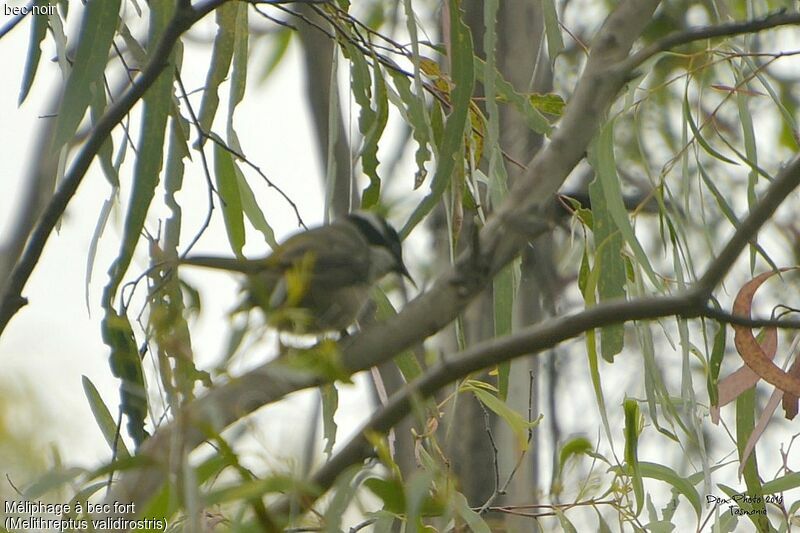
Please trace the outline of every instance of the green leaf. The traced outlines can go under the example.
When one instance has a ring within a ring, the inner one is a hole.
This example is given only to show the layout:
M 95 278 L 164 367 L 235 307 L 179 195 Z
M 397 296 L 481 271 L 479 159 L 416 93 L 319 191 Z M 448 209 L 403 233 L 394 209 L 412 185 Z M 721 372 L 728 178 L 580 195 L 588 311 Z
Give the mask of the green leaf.
M 554 506 L 554 512 L 559 521 L 562 531 L 569 533 L 577 533 L 577 529 L 575 527 L 560 508 Z
M 213 490 L 204 496 L 203 503 L 208 506 L 217 505 L 228 502 L 246 501 L 263 497 L 265 494 L 278 493 L 284 493 L 297 490 L 298 481 L 287 476 L 274 475 L 267 478 L 243 482 L 233 485 Z
M 752 503 L 737 501 L 738 505 L 745 510 L 749 507 L 758 512 L 764 512 L 764 514 L 748 514 L 748 518 L 752 521 L 758 531 L 770 531 L 771 527 L 766 512 L 766 508 L 763 497 L 763 491 L 759 474 L 756 453 L 752 452 L 749 456 L 742 470 L 748 495 L 754 500 Z M 736 440 L 740 461 L 755 425 L 756 397 L 755 388 L 751 388 L 739 395 L 736 400 Z
M 668 483 L 679 493 L 686 497 L 694 510 L 698 520 L 700 519 L 702 511 L 702 502 L 699 494 L 694 487 L 690 480 L 679 475 L 673 470 L 666 466 L 660 464 L 647 462 L 639 462 L 639 467 L 642 477 L 659 480 Z
M 383 502 L 384 509 L 396 514 L 400 514 L 404 512 L 406 508 L 406 504 L 404 490 L 404 486 L 402 482 L 393 478 L 387 479 L 383 479 L 375 477 L 370 477 L 364 481 L 364 485 Z
M 601 130 L 598 136 L 594 139 L 589 148 L 590 158 L 595 157 L 596 166 L 592 165 L 597 173 L 597 177 L 601 183 L 608 211 L 621 234 L 630 247 L 638 263 L 644 271 L 648 278 L 655 287 L 660 287 L 661 283 L 650 263 L 649 257 L 642 248 L 636 236 L 628 216 L 616 167 L 614 152 L 614 121 L 609 121 Z
M 457 492 L 451 495 L 451 499 L 457 516 L 461 518 L 469 529 L 469 531 L 476 533 L 490 533 L 491 531 L 488 524 L 486 523 L 478 513 L 472 510 L 463 494 Z
M 253 191 L 239 167 L 235 165 L 235 170 L 237 181 L 243 212 L 255 229 L 259 231 L 264 237 L 266 243 L 274 250 L 278 245 L 272 228 L 268 222 L 262 210 L 258 204 Z
M 460 387 L 460 391 L 468 391 L 473 393 L 479 401 L 489 409 L 506 421 L 517 439 L 517 445 L 519 450 L 526 450 L 528 446 L 528 432 L 539 423 L 541 417 L 529 423 L 522 415 L 512 409 L 503 401 L 493 394 L 488 388 L 486 384 L 473 380 L 469 380 Z
M 635 399 L 626 398 L 623 404 L 625 419 L 625 459 L 627 468 L 627 472 L 631 479 L 636 502 L 636 515 L 638 516 L 643 507 L 644 501 L 644 490 L 641 470 L 638 458 L 638 446 L 640 415 L 638 403 Z
M 166 124 L 171 104 L 173 72 L 167 68 L 159 77 L 143 98 L 142 120 L 139 148 L 134 167 L 133 186 L 126 216 L 122 241 L 119 254 L 109 273 L 110 279 L 107 289 L 109 302 L 114 295 L 130 263 L 133 253 L 142 231 L 148 210 L 154 196 L 162 166 Z M 149 41 L 155 43 L 168 22 L 171 12 L 171 7 L 167 5 L 155 4 L 150 13 Z
M 100 209 L 97 222 L 91 238 L 87 252 L 84 294 L 87 310 L 90 309 L 90 285 L 93 274 L 98 245 L 108 221 L 112 209 L 114 205 L 113 199 L 116 191 L 112 190 L 109 198 L 106 199 Z
M 334 383 L 320 386 L 320 394 L 322 406 L 323 435 L 326 442 L 324 452 L 330 459 L 334 445 L 336 441 L 337 425 L 335 421 L 335 415 L 338 408 L 339 395 Z
M 718 389 L 717 387 L 720 369 L 725 352 L 726 340 L 726 325 L 723 323 L 719 323 L 717 331 L 714 337 L 714 341 L 708 367 L 709 371 L 707 383 L 710 405 L 718 405 Z
M 247 67 L 249 40 L 248 7 L 246 3 L 236 3 L 232 4 L 236 7 L 235 14 L 235 20 L 233 40 L 233 58 L 230 85 L 228 113 L 228 132 L 232 131 L 233 127 L 233 116 L 237 105 L 242 101 L 245 92 L 247 77 Z
M 235 163 L 232 154 L 225 148 L 218 143 L 214 143 L 214 171 L 218 192 L 222 203 L 221 208 L 230 245 L 236 257 L 243 257 L 242 250 L 245 243 L 245 232 L 243 218 L 242 197 L 240 192 Z
M 377 57 L 373 56 L 374 101 L 376 109 L 372 110 L 372 98 L 368 98 L 362 105 L 359 120 L 359 128 L 364 138 L 361 150 L 361 157 L 362 169 L 369 179 L 371 184 L 363 191 L 361 209 L 368 209 L 376 205 L 379 201 L 381 186 L 381 180 L 376 169 L 379 165 L 378 154 L 378 143 L 386 126 L 388 118 L 388 103 L 387 90 Z M 370 95 L 369 84 L 364 91 L 365 95 Z M 363 60 L 362 56 L 356 50 L 355 54 Z M 365 83 L 370 84 L 368 75 Z M 359 95 L 354 86 L 354 94 Z
M 415 160 L 417 167 L 415 175 L 415 184 L 422 184 L 427 174 L 425 164 L 430 160 L 431 154 L 428 145 L 432 136 L 430 119 L 426 110 L 424 95 L 420 96 L 411 91 L 411 81 L 402 73 L 387 68 L 387 71 L 391 77 L 400 99 L 405 108 L 398 105 L 405 119 L 412 129 L 412 135 L 417 145 L 417 149 L 415 153 Z M 388 92 L 390 99 L 392 93 Z
M 560 476 L 567 462 L 574 457 L 587 454 L 588 452 L 593 451 L 594 447 L 588 439 L 584 437 L 574 437 L 567 441 L 561 448 L 559 455 L 559 466 L 558 470 Z
M 185 169 L 184 159 L 189 158 L 188 135 L 188 121 L 180 117 L 173 116 L 170 124 L 169 143 L 165 169 L 164 186 L 165 190 L 164 201 L 171 213 L 165 223 L 165 252 L 177 255 L 182 219 L 182 209 L 175 196 L 182 188 Z
M 566 105 L 566 103 L 560 95 L 553 93 L 541 94 L 533 93 L 528 96 L 532 106 L 539 111 L 560 117 L 561 116 Z
M 531 98 L 515 91 L 512 85 L 501 76 L 498 71 L 495 78 L 495 86 L 497 97 L 499 100 L 508 102 L 519 112 L 528 128 L 537 133 L 542 134 L 548 134 L 552 131 L 552 127 L 549 122 L 532 103 Z M 486 80 L 485 68 L 483 61 L 476 56 L 475 61 L 476 65 L 475 70 L 478 80 L 485 84 Z
M 48 17 L 46 9 L 32 15 L 32 20 L 30 33 L 30 37 L 20 92 L 18 100 L 18 106 L 24 102 L 28 95 L 33 83 L 41 56 L 41 43 L 44 39 L 47 33 L 48 23 Z M 33 5 L 43 7 L 52 5 L 51 0 L 37 0 Z
M 800 472 L 794 472 L 785 475 L 763 484 L 762 488 L 763 494 L 771 494 L 791 490 L 800 487 Z
M 26 499 L 34 501 L 38 499 L 49 492 L 59 489 L 68 483 L 73 483 L 79 477 L 87 472 L 85 469 L 77 467 L 64 468 L 61 467 L 50 470 L 37 479 L 22 492 Z
M 609 443 L 612 448 L 614 442 L 611 431 L 604 396 L 599 368 L 599 362 L 596 343 L 596 334 L 594 329 L 586 331 L 586 338 L 587 356 L 592 384 L 602 423 Z M 583 294 L 587 307 L 596 304 L 596 298 L 595 293 L 597 285 L 597 269 L 591 269 L 585 283 L 585 289 L 583 289 Z
M 122 458 L 126 457 L 130 455 L 123 441 L 118 434 L 118 426 L 95 386 L 88 377 L 82 374 L 82 383 L 87 400 L 94 416 L 96 422 L 107 443 L 116 456 Z
M 606 200 L 600 175 L 603 172 L 612 172 L 616 177 L 616 170 L 613 166 L 613 155 L 611 161 L 601 156 L 595 146 L 590 147 L 589 156 L 590 165 L 595 169 L 596 177 L 589 185 L 589 194 L 592 206 L 593 228 L 596 246 L 594 270 L 597 277 L 597 291 L 599 302 L 625 298 L 626 275 L 624 262 L 621 254 L 623 245 L 622 237 L 615 223 Z M 601 328 L 601 354 L 606 361 L 613 362 L 614 356 L 622 351 L 624 344 L 624 323 L 616 323 Z
M 430 500 L 430 492 L 434 479 L 433 473 L 424 470 L 416 470 L 411 476 L 404 485 L 405 498 L 406 504 L 406 531 L 421 531 L 422 523 L 421 517 L 426 507 L 426 503 Z
M 325 531 L 332 533 L 336 533 L 343 531 L 342 524 L 342 520 L 349 505 L 355 496 L 359 485 L 357 476 L 361 469 L 361 465 L 353 465 L 338 475 L 335 483 L 331 490 L 332 494 L 323 518 L 323 522 L 325 525 Z
M 704 183 L 715 198 L 718 206 L 726 218 L 736 230 L 740 228 L 740 221 L 733 209 L 724 197 L 712 179 L 706 171 L 703 165 L 698 164 L 698 170 Z M 750 244 L 774 270 L 778 270 L 778 267 L 772 259 L 758 242 L 754 242 Z
M 226 2 L 215 10 L 216 15 L 217 29 L 202 99 L 198 119 L 201 128 L 206 134 L 210 132 L 219 103 L 219 88 L 228 73 L 233 55 L 236 36 L 237 17 L 239 10 L 239 2 Z
M 613 533 L 610 527 L 603 517 L 598 508 L 594 507 L 596 513 L 598 517 L 598 526 L 597 531 L 601 533 Z
M 127 426 L 128 432 L 137 448 L 149 436 L 144 428 L 148 405 L 143 370 L 132 328 L 127 316 L 118 314 L 114 309 L 108 306 L 101 326 L 101 330 L 104 343 L 110 348 L 110 364 L 113 376 L 121 380 L 120 393 L 120 409 L 128 420 Z
M 556 58 L 564 48 L 564 44 L 558 19 L 554 0 L 543 0 L 542 5 L 544 22 L 551 68 L 554 66 Z
M 464 135 L 468 126 L 469 108 L 475 81 L 475 75 L 472 38 L 468 27 L 464 23 L 458 0 L 449 0 L 449 11 L 451 16 L 450 33 L 452 75 L 455 86 L 451 94 L 451 112 L 446 121 L 443 138 L 437 154 L 437 168 L 431 183 L 431 192 L 419 203 L 400 233 L 404 239 L 413 229 L 434 207 L 441 198 L 451 180 L 457 165 L 462 163 L 460 155 L 464 145 Z
M 688 84 L 686 85 L 687 91 L 685 93 L 683 103 L 683 110 L 684 118 L 690 128 L 694 137 L 705 151 L 713 157 L 721 161 L 734 165 L 739 165 L 737 162 L 723 155 L 711 146 L 704 137 L 695 122 L 690 110 L 688 96 Z
M 406 383 L 411 382 L 422 374 L 422 367 L 414 354 L 411 350 L 406 350 L 395 356 L 394 361 L 401 373 Z M 372 297 L 377 306 L 376 318 L 379 322 L 383 322 L 396 315 L 396 310 L 387 296 L 381 289 L 376 287 L 372 292 Z
M 115 32 L 119 18 L 120 0 L 105 0 L 98 2 L 88 2 L 84 8 L 77 45 L 71 70 L 67 79 L 54 128 L 52 149 L 57 152 L 75 133 L 90 103 L 93 91 L 103 91 L 103 76 L 107 63 L 108 54 Z
M 266 59 L 260 69 L 257 78 L 257 82 L 263 82 L 272 74 L 281 61 L 285 56 L 294 33 L 293 29 L 287 28 L 280 28 L 277 31 L 267 43 L 271 48 L 267 55 Z

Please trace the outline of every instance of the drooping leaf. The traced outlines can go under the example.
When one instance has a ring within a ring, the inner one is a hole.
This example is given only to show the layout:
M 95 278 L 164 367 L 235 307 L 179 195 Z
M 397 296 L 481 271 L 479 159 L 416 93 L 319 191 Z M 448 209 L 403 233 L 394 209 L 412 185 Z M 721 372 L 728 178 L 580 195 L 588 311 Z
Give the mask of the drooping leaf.
M 243 217 L 242 199 L 239 188 L 236 169 L 232 154 L 218 143 L 214 143 L 214 174 L 222 204 L 221 208 L 230 245 L 232 250 L 237 257 L 241 257 L 243 247 L 245 243 L 245 233 Z
M 219 88 L 228 74 L 233 56 L 236 39 L 236 30 L 239 2 L 226 2 L 215 10 L 217 27 L 217 32 L 215 38 L 203 93 L 198 119 L 200 125 L 203 131 L 209 134 L 219 105 Z
M 431 184 L 431 191 L 418 205 L 400 232 L 404 239 L 413 229 L 433 208 L 440 199 L 450 182 L 457 164 L 461 164 L 459 155 L 463 148 L 465 131 L 468 124 L 469 110 L 475 79 L 472 38 L 469 29 L 463 21 L 462 13 L 456 0 L 449 0 L 450 24 L 450 40 L 452 55 L 451 59 L 452 77 L 455 87 L 451 94 L 451 111 L 446 121 L 443 138 L 437 154 L 437 168 Z
M 120 390 L 120 409 L 127 418 L 127 430 L 137 448 L 149 435 L 144 428 L 146 419 L 148 406 L 143 369 L 132 328 L 127 316 L 117 313 L 115 309 L 108 307 L 101 325 L 101 329 L 103 341 L 110 349 L 110 363 L 112 374 L 121 381 Z
M 663 481 L 671 485 L 676 491 L 687 499 L 695 512 L 697 519 L 699 520 L 702 512 L 701 497 L 690 481 L 680 475 L 672 469 L 664 465 L 650 462 L 640 462 L 639 467 L 642 477 Z
M 378 143 L 386 126 L 388 118 L 388 98 L 384 77 L 377 58 L 373 55 L 372 70 L 373 75 L 371 80 L 368 66 L 363 55 L 354 50 L 351 54 L 359 68 L 353 69 L 353 93 L 360 107 L 359 122 L 359 129 L 363 136 L 363 144 L 361 148 L 361 159 L 362 169 L 369 179 L 371 184 L 363 191 L 361 207 L 366 210 L 376 205 L 379 199 L 381 187 L 381 180 L 378 174 Z
M 53 5 L 50 0 L 37 0 L 34 5 L 45 8 L 31 15 L 32 19 L 28 49 L 18 101 L 18 105 L 21 105 L 27 97 L 32 86 L 38 67 L 41 56 L 41 44 L 46 36 L 48 24 L 47 6 Z
M 544 23 L 551 69 L 555 64 L 555 60 L 564 48 L 564 44 L 559 23 L 555 4 L 555 0 L 543 0 L 542 5 Z
M 115 421 L 99 392 L 89 378 L 84 375 L 82 378 L 82 383 L 87 400 L 94 416 L 96 422 L 107 443 L 117 457 L 123 458 L 130 455 L 123 441 L 118 435 L 117 426 Z
M 609 180 L 616 180 L 616 169 L 613 163 L 613 156 L 609 159 L 607 150 L 598 149 L 599 142 L 589 148 L 589 161 L 595 171 L 597 177 L 589 184 L 589 195 L 591 200 L 593 219 L 593 230 L 596 248 L 594 270 L 597 276 L 597 293 L 599 302 L 625 298 L 625 287 L 626 281 L 625 266 L 621 255 L 623 243 L 621 233 L 612 216 L 603 189 L 607 180 L 601 180 L 601 173 L 611 174 Z M 623 350 L 624 344 L 624 324 L 619 323 L 601 327 L 601 355 L 607 362 L 613 362 L 614 356 Z
M 644 504 L 644 490 L 641 470 L 638 458 L 638 450 L 640 415 L 638 403 L 635 399 L 628 398 L 624 401 L 623 406 L 625 418 L 625 457 L 627 472 L 631 479 L 636 502 L 636 516 L 640 513 Z
M 457 516 L 462 520 L 469 530 L 475 533 L 490 533 L 491 531 L 489 526 L 478 513 L 471 509 L 464 495 L 460 493 L 456 493 L 451 496 Z
M 88 2 L 83 12 L 78 42 L 69 76 L 66 82 L 53 133 L 52 149 L 57 152 L 74 134 L 89 105 L 93 91 L 103 91 L 102 77 L 107 65 L 107 59 L 119 17 L 120 0 L 108 0 L 100 2 Z
M 336 441 L 337 425 L 334 418 L 338 407 L 339 396 L 335 384 L 330 383 L 321 387 L 320 392 L 322 407 L 323 435 L 326 442 L 324 452 L 330 458 L 334 445 Z
M 404 74 L 388 69 L 387 71 L 391 76 L 401 102 L 405 107 L 397 106 L 405 111 L 404 117 L 412 129 L 412 135 L 417 145 L 415 153 L 415 160 L 417 167 L 415 175 L 415 187 L 419 187 L 427 176 L 426 163 L 430 160 L 431 152 L 428 146 L 432 136 L 430 120 L 427 111 L 424 95 L 420 96 L 412 91 L 410 81 Z M 388 95 L 391 101 L 392 93 L 388 91 Z
M 756 340 L 750 328 L 745 326 L 733 325 L 735 333 L 734 340 L 737 351 L 748 366 L 763 379 L 781 390 L 800 396 L 800 380 L 788 374 L 769 359 L 762 348 Z M 741 288 L 736 297 L 733 304 L 733 314 L 750 318 L 753 297 L 758 288 L 768 279 L 777 273 L 773 271 L 764 273 L 752 279 Z M 787 268 L 782 268 L 778 272 L 785 272 L 793 269 Z
M 492 391 L 487 384 L 473 380 L 470 380 L 461 386 L 460 391 L 468 391 L 474 394 L 479 401 L 489 409 L 499 416 L 509 425 L 517 440 L 517 445 L 519 450 L 526 450 L 528 446 L 528 431 L 539 423 L 540 419 L 529 422 L 521 415 L 510 407 L 502 400 L 496 396 L 496 391 Z
M 743 459 L 748 441 L 754 429 L 755 423 L 756 396 L 755 389 L 749 389 L 740 395 L 736 401 L 736 441 L 741 465 L 740 471 L 744 478 L 748 496 L 758 501 L 753 503 L 741 501 L 736 502 L 743 509 L 751 511 L 758 510 L 759 514 L 748 514 L 750 519 L 759 531 L 770 531 L 770 526 L 763 498 L 763 494 L 756 455 L 752 453 L 747 459 Z M 764 515 L 760 514 L 763 510 Z
M 254 228 L 260 232 L 264 237 L 266 243 L 274 250 L 278 245 L 274 233 L 255 197 L 254 193 L 241 170 L 238 166 L 235 166 L 235 170 L 242 207 L 243 212 Z

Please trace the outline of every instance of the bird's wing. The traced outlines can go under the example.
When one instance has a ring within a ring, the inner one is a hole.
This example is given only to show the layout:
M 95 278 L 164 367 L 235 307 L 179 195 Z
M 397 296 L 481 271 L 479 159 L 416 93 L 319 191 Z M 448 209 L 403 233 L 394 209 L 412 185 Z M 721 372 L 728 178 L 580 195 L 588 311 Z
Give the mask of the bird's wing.
M 280 267 L 284 272 L 290 268 L 302 265 L 304 260 L 309 262 L 315 286 L 324 287 L 335 287 L 366 283 L 369 271 L 369 248 L 357 230 L 349 225 L 339 224 L 332 224 L 310 230 L 292 237 L 279 247 L 270 259 L 280 257 Z

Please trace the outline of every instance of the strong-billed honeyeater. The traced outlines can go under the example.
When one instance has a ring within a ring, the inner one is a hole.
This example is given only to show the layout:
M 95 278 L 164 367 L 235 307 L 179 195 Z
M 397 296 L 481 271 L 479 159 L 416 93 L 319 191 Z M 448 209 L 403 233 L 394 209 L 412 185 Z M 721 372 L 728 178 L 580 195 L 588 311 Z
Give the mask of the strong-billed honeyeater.
M 357 212 L 326 225 L 295 234 L 280 245 L 269 255 L 260 259 L 250 259 L 197 256 L 181 260 L 180 264 L 199 266 L 238 272 L 246 275 L 244 308 L 260 307 L 267 314 L 270 324 L 280 330 L 308 334 L 344 330 L 357 319 L 369 297 L 369 292 L 374 283 L 391 271 L 411 279 L 403 261 L 401 244 L 397 232 L 381 217 L 371 213 Z

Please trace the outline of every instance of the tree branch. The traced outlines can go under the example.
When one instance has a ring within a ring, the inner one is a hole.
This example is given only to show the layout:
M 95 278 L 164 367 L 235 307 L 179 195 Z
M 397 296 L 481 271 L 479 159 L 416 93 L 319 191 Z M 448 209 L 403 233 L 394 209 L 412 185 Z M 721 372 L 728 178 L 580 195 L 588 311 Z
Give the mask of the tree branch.
M 745 247 L 754 240 L 756 234 L 766 221 L 770 219 L 784 199 L 800 184 L 800 157 L 796 157 L 776 177 L 759 203 L 742 222 L 733 235 L 709 266 L 704 274 L 698 282 L 698 290 L 709 296 L 713 290 L 723 279 Z
M 754 33 L 781 26 L 800 24 L 800 13 L 790 13 L 778 12 L 766 16 L 762 18 L 744 21 L 740 21 L 701 27 L 688 30 L 675 32 L 636 52 L 618 66 L 624 73 L 632 71 L 657 53 L 669 50 L 679 46 L 702 40 L 719 37 L 727 37 L 750 33 Z

